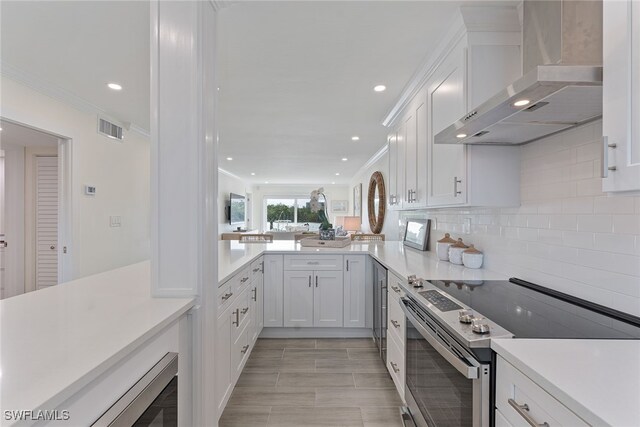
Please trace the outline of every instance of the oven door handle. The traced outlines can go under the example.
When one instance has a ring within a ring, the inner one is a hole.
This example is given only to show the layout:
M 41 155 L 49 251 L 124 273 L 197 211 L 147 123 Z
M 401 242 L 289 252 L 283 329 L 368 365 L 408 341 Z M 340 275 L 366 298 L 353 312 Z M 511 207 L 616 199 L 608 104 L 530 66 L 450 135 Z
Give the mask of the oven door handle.
M 470 365 L 453 353 L 436 339 L 432 335 L 415 316 L 411 313 L 406 304 L 406 299 L 402 298 L 401 301 L 401 307 L 407 318 L 420 333 L 423 338 L 444 358 L 459 372 L 468 379 L 475 379 L 479 378 L 479 368 Z

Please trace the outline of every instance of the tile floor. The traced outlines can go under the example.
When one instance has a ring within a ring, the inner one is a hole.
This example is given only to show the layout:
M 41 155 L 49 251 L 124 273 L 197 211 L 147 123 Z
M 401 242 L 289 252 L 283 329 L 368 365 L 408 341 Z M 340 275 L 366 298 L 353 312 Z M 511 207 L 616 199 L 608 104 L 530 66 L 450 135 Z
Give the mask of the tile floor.
M 318 426 L 402 427 L 398 409 L 402 404 L 394 385 L 371 339 L 259 339 L 238 381 L 220 421 L 219 427 Z

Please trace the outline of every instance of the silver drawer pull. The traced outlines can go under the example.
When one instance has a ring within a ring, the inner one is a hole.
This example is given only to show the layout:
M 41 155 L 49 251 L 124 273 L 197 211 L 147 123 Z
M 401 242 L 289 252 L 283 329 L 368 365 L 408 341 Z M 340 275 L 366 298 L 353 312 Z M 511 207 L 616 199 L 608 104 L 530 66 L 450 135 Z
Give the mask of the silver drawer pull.
M 221 297 L 222 301 L 225 301 L 229 299 L 233 294 L 231 291 L 230 293 L 226 293 Z
M 247 352 L 249 348 L 249 345 L 244 345 L 241 351 L 242 355 L 243 354 Z
M 244 277 L 246 278 L 242 278 L 240 282 L 243 283 L 247 281 L 248 279 L 249 281 L 249 277 Z
M 307 264 L 310 265 L 318 265 L 320 264 L 319 261 L 308 261 Z
M 254 273 L 260 271 L 260 267 L 256 267 L 258 268 L 255 268 L 252 270 Z
M 247 307 L 241 310 L 241 314 L 243 314 L 243 315 L 247 313 L 249 311 L 249 307 Z
M 254 287 L 253 292 L 253 301 L 257 301 L 257 287 Z
M 395 373 L 399 373 L 400 371 L 400 369 L 399 369 L 397 364 L 393 362 L 390 362 L 390 364 L 392 368 Z
M 393 320 L 390 320 L 390 321 L 394 327 L 399 328 L 400 326 L 400 325 L 397 321 Z
M 515 400 L 510 398 L 508 401 L 509 405 L 514 408 L 517 413 L 532 427 L 549 427 L 549 424 L 546 422 L 541 423 L 537 423 L 529 413 L 529 407 L 526 403 L 520 406 Z
M 398 287 L 392 285 L 391 287 L 396 293 L 400 293 L 401 291 L 402 290 Z
M 239 314 L 240 310 L 238 309 L 236 309 L 233 313 L 235 316 L 235 321 L 231 321 L 233 322 L 231 323 L 237 327 L 239 327 Z

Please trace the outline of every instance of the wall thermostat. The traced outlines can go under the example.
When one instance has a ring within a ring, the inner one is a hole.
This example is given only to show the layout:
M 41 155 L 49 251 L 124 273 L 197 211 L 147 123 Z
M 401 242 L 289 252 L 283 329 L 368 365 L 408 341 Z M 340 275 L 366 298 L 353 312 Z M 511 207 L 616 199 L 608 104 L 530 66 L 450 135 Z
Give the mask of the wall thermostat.
M 91 196 L 95 196 L 96 192 L 96 187 L 94 186 L 89 185 L 85 185 L 84 188 L 85 195 Z

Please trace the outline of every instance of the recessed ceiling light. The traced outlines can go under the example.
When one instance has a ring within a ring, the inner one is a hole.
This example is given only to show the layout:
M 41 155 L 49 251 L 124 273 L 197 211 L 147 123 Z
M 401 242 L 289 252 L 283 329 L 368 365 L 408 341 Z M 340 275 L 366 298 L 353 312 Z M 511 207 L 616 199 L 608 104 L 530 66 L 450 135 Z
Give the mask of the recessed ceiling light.
M 265 181 L 265 184 L 269 184 L 269 181 Z
M 530 103 L 530 100 L 526 99 L 522 99 L 522 100 L 515 101 L 513 105 L 516 107 L 519 107 L 527 105 Z
M 357 136 L 353 136 L 351 139 L 354 141 L 357 141 L 361 139 Z
M 341 174 L 339 173 L 335 173 L 336 176 L 339 176 Z
M 335 185 L 335 181 L 331 183 L 333 184 L 331 185 Z
M 257 174 L 254 172 L 252 172 L 251 175 L 254 176 Z
M 347 160 L 349 159 L 345 157 L 341 159 L 343 162 L 349 161 Z
M 0 126 L 0 131 L 2 131 L 2 128 Z
M 461 133 L 455 136 L 460 139 L 468 137 L 467 136 L 467 134 Z
M 117 91 L 118 91 L 122 90 L 122 86 L 120 84 L 116 83 L 108 83 L 107 86 L 111 89 Z
M 374 87 L 374 91 L 377 92 L 382 92 L 386 90 L 386 86 L 384 85 L 377 85 Z
M 231 157 L 227 157 L 226 160 L 231 161 L 234 159 Z

